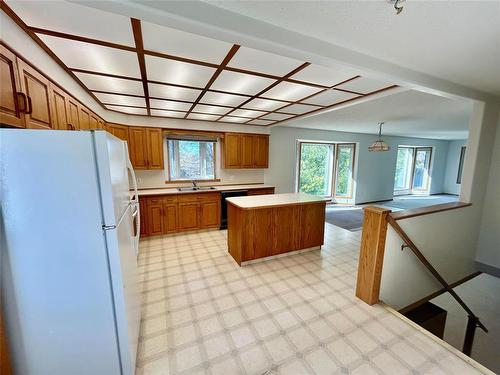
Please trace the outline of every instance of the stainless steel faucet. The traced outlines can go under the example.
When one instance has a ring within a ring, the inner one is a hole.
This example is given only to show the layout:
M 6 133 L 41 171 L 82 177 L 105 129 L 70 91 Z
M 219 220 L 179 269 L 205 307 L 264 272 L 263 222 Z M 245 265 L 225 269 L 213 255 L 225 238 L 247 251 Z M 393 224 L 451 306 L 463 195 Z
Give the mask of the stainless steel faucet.
M 194 180 L 192 180 L 193 188 L 197 188 L 197 182 Z

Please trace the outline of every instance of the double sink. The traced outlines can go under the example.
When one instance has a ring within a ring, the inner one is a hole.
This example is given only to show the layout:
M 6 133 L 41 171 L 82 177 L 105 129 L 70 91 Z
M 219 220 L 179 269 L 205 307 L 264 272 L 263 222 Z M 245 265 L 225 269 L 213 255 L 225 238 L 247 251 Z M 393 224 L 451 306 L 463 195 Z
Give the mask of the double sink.
M 215 187 L 211 186 L 199 186 L 201 187 L 195 186 L 197 187 L 183 187 L 177 188 L 177 190 L 182 192 L 183 191 L 193 191 L 210 190 L 215 190 Z

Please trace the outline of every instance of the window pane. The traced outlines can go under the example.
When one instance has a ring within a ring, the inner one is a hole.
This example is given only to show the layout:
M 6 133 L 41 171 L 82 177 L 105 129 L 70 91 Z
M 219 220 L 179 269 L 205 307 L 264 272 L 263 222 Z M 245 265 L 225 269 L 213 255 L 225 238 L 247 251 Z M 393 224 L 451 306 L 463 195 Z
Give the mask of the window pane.
M 352 178 L 352 173 L 354 150 L 354 145 L 344 145 L 338 144 L 338 157 L 337 161 L 336 182 L 336 189 L 335 196 L 349 196 L 351 192 Z
M 431 153 L 430 149 L 417 149 L 415 159 L 415 163 L 413 181 L 413 189 L 423 190 L 427 189 L 427 185 L 429 172 L 430 157 Z
M 413 148 L 405 147 L 398 148 L 396 168 L 395 179 L 395 190 L 405 190 L 410 189 L 411 174 L 413 153 Z
M 331 163 L 332 155 L 332 145 L 322 144 L 301 143 L 299 191 L 315 195 L 327 196 L 331 196 L 331 171 L 332 167 Z
M 186 180 L 209 179 L 214 179 L 215 175 L 214 156 L 215 142 L 196 141 L 170 140 L 168 142 L 169 157 L 170 175 L 170 180 Z

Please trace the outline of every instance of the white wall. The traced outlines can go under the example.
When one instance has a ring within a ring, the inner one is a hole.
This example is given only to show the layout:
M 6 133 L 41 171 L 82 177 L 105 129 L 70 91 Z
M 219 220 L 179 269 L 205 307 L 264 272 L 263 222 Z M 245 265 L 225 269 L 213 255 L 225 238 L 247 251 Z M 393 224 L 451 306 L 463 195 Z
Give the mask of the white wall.
M 481 223 L 480 234 L 478 244 L 478 249 L 476 259 L 477 261 L 494 269 L 485 268 L 484 270 L 500 276 L 500 112 L 496 133 L 494 146 L 485 198 Z
M 368 146 L 376 140 L 376 135 L 317 130 L 300 128 L 288 128 L 284 126 L 272 128 L 270 139 L 270 167 L 265 173 L 265 183 L 277 186 L 277 193 L 291 192 L 295 189 L 296 171 L 296 150 L 297 140 L 307 140 L 353 142 L 357 143 L 356 157 L 358 166 L 355 172 L 355 203 L 361 203 L 392 199 L 393 195 L 394 180 L 397 150 L 398 145 L 429 146 L 433 147 L 433 153 L 431 171 L 431 194 L 442 193 L 448 150 L 448 141 L 414 138 L 383 136 L 383 138 L 391 147 L 390 152 L 376 153 L 368 152 Z
M 475 209 L 471 206 L 468 207 L 400 220 L 398 223 L 423 254 L 444 278 L 448 283 L 452 283 L 471 274 L 476 271 L 474 262 L 475 252 L 475 237 L 471 235 L 471 221 L 475 216 Z M 442 288 L 440 284 L 408 248 L 401 251 L 402 240 L 396 232 L 389 226 L 387 233 L 383 264 L 380 292 L 380 299 L 396 309 L 400 309 Z M 452 232 L 448 228 L 453 228 Z
M 454 141 L 450 141 L 448 154 L 447 161 L 446 172 L 444 180 L 443 188 L 443 192 L 450 194 L 454 194 L 458 195 L 460 192 L 460 188 L 461 184 L 457 184 L 457 177 L 461 152 L 461 148 L 467 144 L 467 140 L 458 140 Z

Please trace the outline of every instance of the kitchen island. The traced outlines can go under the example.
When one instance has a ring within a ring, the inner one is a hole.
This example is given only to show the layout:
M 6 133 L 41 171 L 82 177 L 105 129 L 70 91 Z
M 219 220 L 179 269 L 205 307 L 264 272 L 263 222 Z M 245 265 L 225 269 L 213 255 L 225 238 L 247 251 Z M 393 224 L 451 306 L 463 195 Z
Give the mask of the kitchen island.
M 301 250 L 319 249 L 324 242 L 325 208 L 327 199 L 302 193 L 290 193 L 288 194 L 281 194 L 227 198 L 228 206 L 228 249 L 230 254 L 240 266 L 258 259 L 267 258 Z

